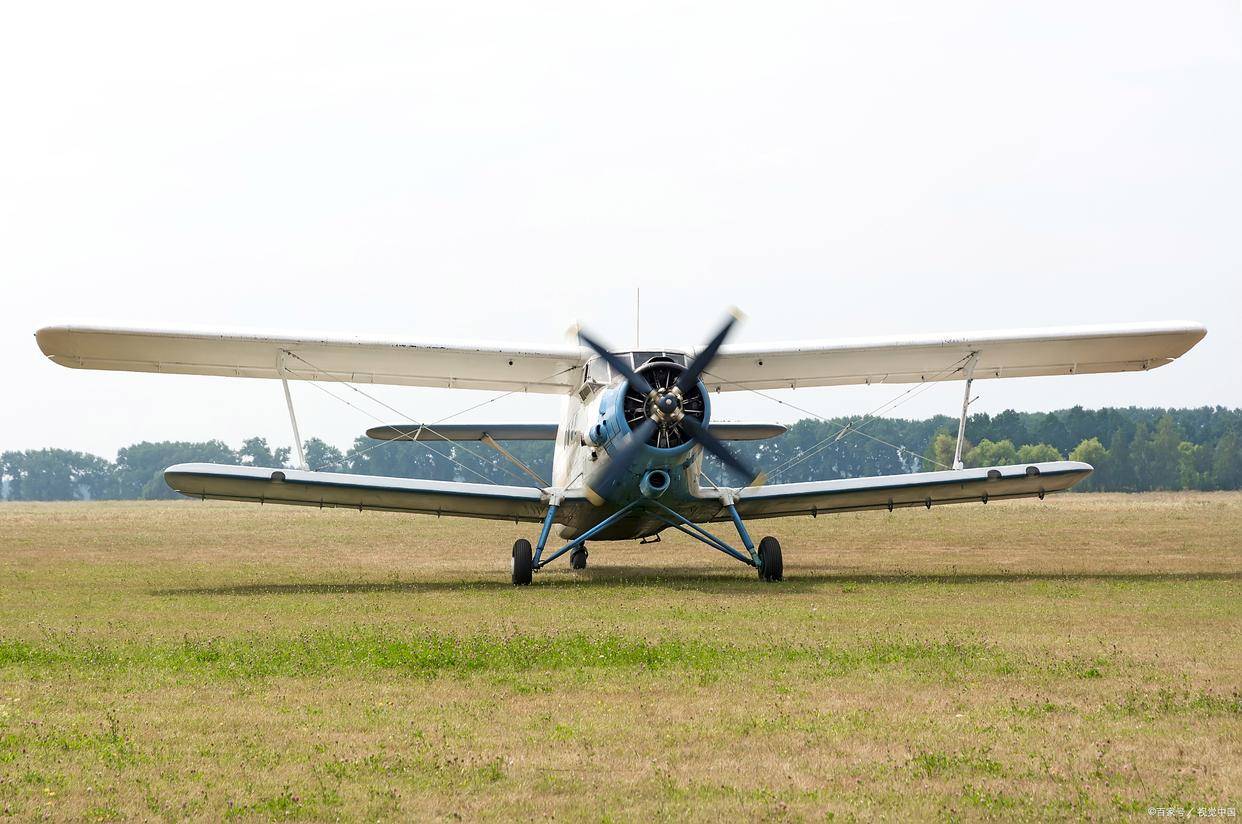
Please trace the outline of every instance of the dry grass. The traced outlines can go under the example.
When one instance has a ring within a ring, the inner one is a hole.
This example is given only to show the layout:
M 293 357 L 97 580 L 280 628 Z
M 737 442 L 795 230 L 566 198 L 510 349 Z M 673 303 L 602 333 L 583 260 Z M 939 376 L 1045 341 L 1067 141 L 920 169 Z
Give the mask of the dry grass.
M 1242 493 L 1132 496 L 1106 495 L 758 523 L 755 531 L 782 537 L 788 581 L 768 586 L 739 564 L 678 537 L 650 546 L 596 544 L 588 571 L 573 574 L 562 561 L 521 591 L 507 584 L 508 549 L 524 527 L 423 517 L 198 503 L 0 504 L 0 813 L 19 819 L 315 819 L 556 817 L 573 819 L 906 817 L 1145 817 L 1148 806 L 1238 806 L 1242 753 Z

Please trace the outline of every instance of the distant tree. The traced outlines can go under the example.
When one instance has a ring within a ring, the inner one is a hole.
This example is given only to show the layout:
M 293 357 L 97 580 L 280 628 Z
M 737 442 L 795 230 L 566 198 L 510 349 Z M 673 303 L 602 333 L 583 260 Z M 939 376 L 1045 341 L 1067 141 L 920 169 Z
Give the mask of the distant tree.
M 1045 443 L 1027 444 L 1020 447 L 1017 454 L 1017 463 L 1036 463 L 1062 460 L 1061 453 L 1052 445 Z
M 238 464 L 237 454 L 221 441 L 214 440 L 206 442 L 142 442 L 119 450 L 116 463 L 117 481 L 120 492 L 119 497 L 142 499 L 171 499 L 179 496 L 163 480 L 163 470 L 174 464 L 190 462 L 202 462 L 232 464 Z
M 1211 468 L 1212 450 L 1205 446 L 1192 443 L 1188 441 L 1182 441 L 1178 447 L 1179 459 L 1178 476 L 1179 488 L 1201 490 L 1210 489 L 1212 484 L 1212 475 Z
M 1090 491 L 1099 489 L 1099 478 L 1104 471 L 1109 459 L 1107 451 L 1098 438 L 1092 437 L 1079 443 L 1069 455 L 1069 460 L 1084 462 L 1094 467 L 1096 471 L 1084 481 L 1074 488 L 1084 491 Z
M 236 454 L 241 464 L 250 466 L 279 468 L 285 466 L 291 451 L 290 447 L 280 447 L 274 451 L 269 449 L 266 439 L 256 436 L 246 440 Z
M 1173 490 L 1181 488 L 1180 470 L 1181 458 L 1179 447 L 1182 439 L 1172 416 L 1166 414 L 1159 419 L 1152 435 L 1149 452 L 1149 481 L 1151 489 L 1166 490 Z
M 116 490 L 112 484 L 113 466 L 109 461 L 86 453 L 57 449 L 44 449 L 19 452 L 7 452 L 0 456 L 0 473 L 8 482 L 10 500 L 46 501 L 55 500 L 85 500 L 116 497 Z
M 4 487 L 6 500 L 23 500 L 22 479 L 24 468 L 24 454 L 17 451 L 9 451 L 0 454 L 0 482 Z
M 1222 436 L 1217 443 L 1213 452 L 1212 463 L 1212 485 L 1218 489 L 1235 489 L 1242 488 L 1242 443 L 1235 433 L 1231 432 Z
M 1131 437 L 1120 427 L 1112 433 L 1107 452 L 1108 456 L 1097 484 L 1099 488 L 1117 491 L 1133 491 L 1135 486 L 1130 457 Z
M 964 460 L 967 466 L 977 467 L 1011 465 L 1018 462 L 1018 453 L 1011 440 L 1006 439 L 996 442 L 984 439 L 968 453 Z
M 934 471 L 952 468 L 956 450 L 956 437 L 945 430 L 940 430 L 934 436 L 927 450 L 925 450 L 922 471 Z M 974 447 L 966 440 L 963 444 L 963 455 L 968 454 Z
M 1137 491 L 1148 491 L 1154 488 L 1154 462 L 1152 438 L 1146 421 L 1139 421 L 1135 428 L 1134 434 L 1130 444 L 1130 462 L 1132 473 L 1132 486 Z
M 304 453 L 308 467 L 312 470 L 319 470 L 333 472 L 342 472 L 347 470 L 344 464 L 344 456 L 340 450 L 313 436 L 304 443 Z
M 1055 444 L 1059 449 L 1065 452 L 1071 451 L 1083 442 L 1094 437 L 1099 440 L 1098 427 L 1095 426 L 1095 416 L 1093 412 L 1088 412 L 1080 406 L 1075 406 L 1068 410 L 1064 410 L 1061 415 L 1066 430 L 1067 442 L 1061 445 Z
M 1071 440 L 1070 432 L 1056 411 L 1047 413 L 1031 413 L 1031 420 L 1026 429 L 1030 440 L 1014 441 L 1020 443 L 1037 445 L 1041 444 L 1052 445 L 1053 449 L 1059 453 L 1063 449 L 1068 450 L 1076 441 Z
M 442 441 L 425 444 L 421 441 L 405 441 L 385 442 L 359 436 L 355 441 L 342 471 L 379 476 L 418 478 L 438 480 L 453 480 L 455 468 L 450 460 L 452 444 Z M 472 480 L 479 480 L 472 476 Z
M 976 413 L 969 416 L 966 431 L 979 446 L 965 442 L 966 464 L 973 466 L 1050 460 L 1057 452 L 1091 464 L 1097 471 L 1078 488 L 1125 491 L 1157 488 L 1242 489 L 1242 409 L 1203 407 L 1193 409 L 1111 408 L 1088 410 L 1076 407 L 1051 413 Z M 935 470 L 952 463 L 958 421 L 942 415 L 920 420 L 857 417 L 849 422 L 809 418 L 793 423 L 784 435 L 770 440 L 734 443 L 735 450 L 781 483 Z M 8 452 L 0 456 L 0 481 L 9 499 L 62 497 L 176 498 L 163 481 L 163 471 L 173 463 L 196 462 L 277 466 L 288 463 L 288 448 L 272 449 L 263 438 L 249 438 L 236 453 L 220 441 L 140 443 L 119 450 L 116 463 L 55 449 Z M 534 482 L 495 452 L 478 443 L 356 441 L 349 455 L 313 437 L 304 444 L 312 468 L 402 477 L 478 481 L 487 479 L 509 484 Z M 551 480 L 552 442 L 508 442 L 504 446 L 546 479 Z M 712 456 L 704 457 L 704 471 L 718 483 L 742 483 Z
M 994 441 L 1007 440 L 1018 443 L 1027 443 L 1037 441 L 1041 439 L 1031 437 L 1029 433 L 1028 420 L 1031 416 L 1023 414 L 1011 409 L 1007 409 L 992 418 L 991 431 L 985 439 Z

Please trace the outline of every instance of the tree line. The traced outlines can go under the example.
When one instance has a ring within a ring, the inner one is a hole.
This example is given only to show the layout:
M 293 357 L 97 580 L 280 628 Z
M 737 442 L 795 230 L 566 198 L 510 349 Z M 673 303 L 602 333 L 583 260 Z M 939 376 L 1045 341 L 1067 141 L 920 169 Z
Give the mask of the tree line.
M 963 460 L 970 467 L 1067 459 L 1087 461 L 1098 470 L 1077 489 L 1107 491 L 1242 489 L 1242 409 L 1207 407 L 1191 409 L 1132 408 L 1073 409 L 1044 413 L 1006 412 L 969 416 Z M 254 436 L 235 449 L 218 440 L 202 442 L 142 442 L 119 450 L 115 460 L 62 449 L 10 451 L 0 455 L 4 500 L 151 499 L 180 497 L 163 483 L 162 470 L 176 463 L 201 462 L 277 467 L 289 465 L 291 448 L 270 446 L 265 439 Z M 922 420 L 879 418 L 846 421 L 800 420 L 779 438 L 734 444 L 737 451 L 779 483 L 936 470 L 953 464 L 957 421 L 944 415 Z M 311 469 L 371 475 L 527 485 L 534 481 L 500 455 L 479 442 L 382 442 L 359 436 L 347 452 L 313 437 L 303 445 Z M 503 445 L 545 479 L 551 476 L 552 443 L 522 441 Z M 710 455 L 703 465 L 708 478 L 722 485 L 742 482 Z

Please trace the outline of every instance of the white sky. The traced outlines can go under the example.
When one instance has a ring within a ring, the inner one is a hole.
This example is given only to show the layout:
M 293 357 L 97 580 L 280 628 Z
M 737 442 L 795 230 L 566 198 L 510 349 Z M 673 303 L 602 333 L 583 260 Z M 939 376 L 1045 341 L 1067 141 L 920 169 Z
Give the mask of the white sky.
M 0 400 L 0 449 L 58 446 L 106 454 L 139 439 L 290 439 L 279 383 L 67 370 L 43 360 L 31 332 L 48 323 L 220 326 L 557 343 L 575 318 L 618 346 L 633 343 L 633 287 L 642 286 L 644 344 L 701 341 L 732 303 L 749 313 L 738 342 L 1173 318 L 1205 322 L 1210 334 L 1186 359 L 1148 374 L 980 382 L 977 411 L 1113 405 L 1242 405 L 1242 12 L 1238 0 L 1098 3 L 662 3 L 257 4 L 8 3 L 0 20 L 0 357 L 8 375 Z M 373 421 L 304 385 L 293 386 L 304 431 L 346 446 Z M 488 397 L 487 393 L 379 387 L 375 392 L 416 418 L 435 419 Z M 828 415 L 867 411 L 900 388 L 799 390 L 795 402 Z M 555 420 L 558 400 L 536 395 L 500 401 L 462 420 Z M 742 392 L 719 400 L 718 417 L 788 420 L 781 407 Z M 956 410 L 960 384 L 937 385 L 897 411 L 909 417 Z

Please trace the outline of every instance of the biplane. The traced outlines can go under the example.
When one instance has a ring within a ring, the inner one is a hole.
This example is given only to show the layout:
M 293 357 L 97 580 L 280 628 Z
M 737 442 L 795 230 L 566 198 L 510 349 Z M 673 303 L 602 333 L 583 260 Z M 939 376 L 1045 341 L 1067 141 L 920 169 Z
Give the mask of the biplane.
M 760 519 L 1033 497 L 1067 490 L 1093 472 L 1089 464 L 1069 460 L 967 469 L 961 460 L 972 383 L 977 380 L 1144 371 L 1164 366 L 1189 351 L 1207 332 L 1199 323 L 1171 322 L 864 338 L 757 345 L 725 343 L 738 318 L 733 314 L 704 346 L 615 350 L 579 328 L 574 342 L 558 345 L 457 344 L 68 326 L 46 327 L 35 333 L 39 347 L 54 363 L 73 368 L 281 380 L 294 434 L 298 468 L 184 464 L 168 467 L 164 477 L 173 490 L 199 498 L 505 520 L 536 525 L 534 542 L 522 537 L 512 546 L 512 584 L 530 585 L 534 573 L 567 554 L 574 569 L 586 568 L 589 542 L 653 539 L 673 528 L 756 570 L 762 581 L 782 580 L 782 545 L 771 535 L 754 542 L 746 523 Z M 898 475 L 768 484 L 735 444 L 782 434 L 779 424 L 717 422 L 712 418 L 712 398 L 724 393 L 865 384 L 916 384 L 963 380 L 965 388 L 952 467 Z M 559 395 L 563 399 L 559 424 L 393 422 L 366 432 L 380 441 L 481 442 L 497 450 L 532 480 L 529 485 L 410 479 L 317 471 L 306 464 L 289 386 L 291 380 L 488 390 Z M 554 441 L 552 477 L 546 481 L 502 445 L 513 440 Z M 748 481 L 740 487 L 716 483 L 702 473 L 707 452 Z M 713 523 L 729 523 L 738 535 L 733 543 L 712 531 Z

